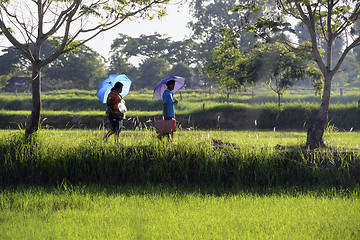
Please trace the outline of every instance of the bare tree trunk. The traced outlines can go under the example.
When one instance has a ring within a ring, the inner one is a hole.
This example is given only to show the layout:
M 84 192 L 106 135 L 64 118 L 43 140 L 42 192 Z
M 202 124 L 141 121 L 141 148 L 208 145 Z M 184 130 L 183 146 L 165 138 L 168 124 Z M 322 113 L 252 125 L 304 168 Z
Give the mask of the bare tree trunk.
M 276 119 L 276 123 L 277 123 L 280 116 L 281 110 L 281 93 L 278 93 L 277 91 L 278 97 L 278 111 L 275 121 Z
M 322 104 L 321 104 L 319 113 L 316 121 L 309 126 L 307 133 L 307 141 L 306 145 L 312 149 L 312 150 L 324 145 L 323 139 L 323 135 L 327 125 L 328 121 L 328 116 L 330 101 L 331 86 L 332 76 L 325 76 L 325 81 L 324 90 L 322 98 Z
M 278 109 L 280 113 L 281 107 L 281 93 L 278 93 Z
M 28 136 L 35 132 L 39 129 L 40 124 L 41 104 L 41 71 L 37 66 L 33 66 L 32 79 L 32 110 L 29 122 L 28 123 L 25 134 Z

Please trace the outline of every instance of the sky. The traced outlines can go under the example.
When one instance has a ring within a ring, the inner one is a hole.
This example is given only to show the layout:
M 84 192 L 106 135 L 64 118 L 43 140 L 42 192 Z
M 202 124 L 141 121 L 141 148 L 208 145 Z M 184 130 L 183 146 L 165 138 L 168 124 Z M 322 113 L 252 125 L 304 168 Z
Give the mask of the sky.
M 94 39 L 88 42 L 87 45 L 99 53 L 107 59 L 109 57 L 110 49 L 112 42 L 120 33 L 133 37 L 138 37 L 143 34 L 148 35 L 154 34 L 156 32 L 160 34 L 165 35 L 175 41 L 180 41 L 188 38 L 190 34 L 190 30 L 186 26 L 189 21 L 190 17 L 188 5 L 170 4 L 167 8 L 168 15 L 164 17 L 160 20 L 156 19 L 152 20 L 145 20 L 134 22 L 128 21 L 120 24 L 117 28 L 108 31 L 98 36 Z
M 174 2 L 169 4 L 166 6 L 168 15 L 159 20 L 160 19 L 149 20 L 125 21 L 115 28 L 105 32 L 99 35 L 95 38 L 89 41 L 86 45 L 96 51 L 107 59 L 110 55 L 111 44 L 115 38 L 117 38 L 120 33 L 133 37 L 138 37 L 143 34 L 148 35 L 154 34 L 156 32 L 160 34 L 165 35 L 175 41 L 181 41 L 190 36 L 190 30 L 186 26 L 190 18 L 188 3 L 187 1 L 171 1 Z M 10 42 L 3 36 L 0 40 L 0 49 L 11 46 Z M 140 62 L 136 59 L 135 62 L 129 61 L 136 65 Z M 175 2 L 183 2 L 180 4 Z

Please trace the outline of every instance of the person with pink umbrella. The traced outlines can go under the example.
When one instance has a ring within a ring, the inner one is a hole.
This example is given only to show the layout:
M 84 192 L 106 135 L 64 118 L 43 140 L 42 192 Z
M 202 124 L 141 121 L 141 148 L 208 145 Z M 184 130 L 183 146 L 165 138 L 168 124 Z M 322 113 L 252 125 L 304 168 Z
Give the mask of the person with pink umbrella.
M 170 80 L 170 81 L 166 83 L 167 87 L 162 96 L 163 102 L 163 119 L 166 120 L 170 120 L 175 119 L 175 112 L 174 105 L 178 104 L 178 100 L 177 100 L 174 98 L 172 90 L 174 90 L 175 82 L 175 80 Z
M 163 103 L 163 120 L 174 120 L 174 126 L 175 124 L 175 110 L 174 105 L 178 104 L 178 100 L 177 100 L 174 98 L 172 90 L 174 90 L 175 82 L 175 80 L 171 80 L 167 82 L 166 83 L 167 88 L 162 95 Z M 170 135 L 172 139 L 173 137 L 173 131 L 172 131 L 168 133 L 160 133 L 158 136 L 159 140 L 160 139 L 165 136 L 167 136 L 170 140 Z
M 175 111 L 174 105 L 178 104 L 178 101 L 174 97 L 174 93 L 182 87 L 184 86 L 185 78 L 176 76 L 171 76 L 164 79 L 155 86 L 154 92 L 153 99 L 162 99 L 163 105 L 163 121 L 156 121 L 156 125 L 157 133 L 159 133 L 158 138 L 160 139 L 165 136 L 169 137 L 167 138 L 173 137 L 173 132 L 177 131 L 176 130 Z

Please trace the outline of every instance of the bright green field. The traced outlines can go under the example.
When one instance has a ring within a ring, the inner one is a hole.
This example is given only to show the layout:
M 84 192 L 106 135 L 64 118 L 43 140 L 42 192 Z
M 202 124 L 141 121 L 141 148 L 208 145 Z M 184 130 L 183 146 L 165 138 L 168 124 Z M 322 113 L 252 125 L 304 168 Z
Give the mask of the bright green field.
M 219 140 L 227 143 L 231 143 L 235 144 L 239 147 L 262 148 L 267 147 L 271 148 L 277 145 L 289 146 L 306 144 L 306 132 L 290 131 L 239 131 L 201 130 L 180 130 L 175 133 L 172 144 L 175 145 L 209 143 L 213 140 Z M 41 146 L 50 148 L 70 145 L 73 147 L 78 147 L 92 142 L 106 145 L 113 144 L 112 140 L 106 143 L 102 142 L 102 138 L 108 129 L 87 130 L 75 129 L 66 130 L 56 129 L 40 130 L 38 134 L 44 142 L 48 143 L 48 145 Z M 360 144 L 360 132 L 350 132 L 338 131 L 330 127 L 324 134 L 324 140 L 326 144 L 333 147 L 346 148 L 359 148 Z M 141 131 L 125 130 L 121 133 L 120 144 L 124 146 L 131 146 L 148 145 L 154 143 L 158 143 L 157 136 L 153 128 L 145 129 Z M 5 139 L 10 139 L 15 136 L 20 136 L 24 134 L 24 130 L 0 130 L 0 138 Z
M 284 190 L 269 190 L 264 193 L 248 192 L 226 193 L 205 193 L 195 189 L 189 190 L 160 186 L 136 187 L 111 187 L 81 186 L 75 187 L 59 186 L 58 188 L 48 189 L 37 187 L 10 189 L 3 190 L 0 194 L 0 239 L 360 239 L 360 196 L 358 187 L 350 191 L 329 189 L 321 189 L 305 191 L 296 189 Z
M 30 186 L 2 187 L 0 193 L 0 239 L 360 239 L 360 190 L 358 185 L 349 189 L 341 188 L 324 187 L 259 189 L 221 189 L 156 185 L 138 186 L 104 186 L 86 185 L 70 186 L 66 184 L 60 184 L 56 187 L 40 187 Z M 293 132 L 205 131 L 178 131 L 172 143 L 174 147 L 186 144 L 198 145 L 209 144 L 214 139 L 233 144 L 242 148 L 252 149 L 273 149 L 275 145 L 289 146 L 302 144 L 306 139 L 306 132 Z M 43 130 L 39 133 L 44 153 L 51 151 L 55 154 L 93 143 L 106 147 L 143 146 L 154 144 L 158 141 L 154 132 L 150 130 L 140 131 L 123 131 L 122 142 L 118 145 L 110 141 L 106 143 L 101 140 L 105 130 Z M 329 145 L 344 148 L 357 148 L 360 141 L 360 134 L 356 132 L 335 132 L 327 131 L 325 138 Z M 0 137 L 4 140 L 23 134 L 23 130 L 0 130 Z

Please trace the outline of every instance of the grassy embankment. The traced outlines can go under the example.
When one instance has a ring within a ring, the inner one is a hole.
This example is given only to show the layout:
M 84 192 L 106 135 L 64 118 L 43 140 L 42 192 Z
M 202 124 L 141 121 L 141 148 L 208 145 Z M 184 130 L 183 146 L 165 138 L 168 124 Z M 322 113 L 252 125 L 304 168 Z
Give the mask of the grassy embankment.
M 226 103 L 226 95 L 218 93 L 209 94 L 205 91 L 198 91 L 182 90 L 182 99 L 176 109 L 177 118 L 182 127 L 187 128 L 191 127 L 201 129 L 256 129 L 288 129 L 305 130 L 316 115 L 319 108 L 320 98 L 309 92 L 294 91 L 283 96 L 281 113 L 278 117 L 277 97 L 269 91 L 257 90 L 254 95 L 249 92 L 231 95 L 230 103 Z M 88 91 L 73 90 L 69 91 L 56 91 L 43 94 L 43 109 L 42 114 L 43 126 L 59 128 L 90 128 L 95 129 L 108 122 L 104 117 L 104 105 L 94 96 L 96 91 Z M 153 100 L 151 91 L 130 92 L 126 99 L 128 110 L 127 116 L 132 120 L 126 121 L 125 126 L 129 129 L 144 126 L 149 127 L 153 126 L 153 120 L 161 118 L 161 101 Z M 355 90 L 344 93 L 342 97 L 334 91 L 331 101 L 329 116 L 330 124 L 347 131 L 360 129 L 360 110 L 357 103 L 360 98 L 359 92 Z M 22 94 L 18 96 L 3 93 L 0 97 L 1 108 L 0 113 L 1 119 L 0 124 L 1 128 L 13 128 L 24 127 L 24 123 L 30 114 L 31 104 L 31 96 Z M 180 95 L 176 94 L 176 98 L 180 99 Z M 257 125 L 254 125 L 256 119 Z

